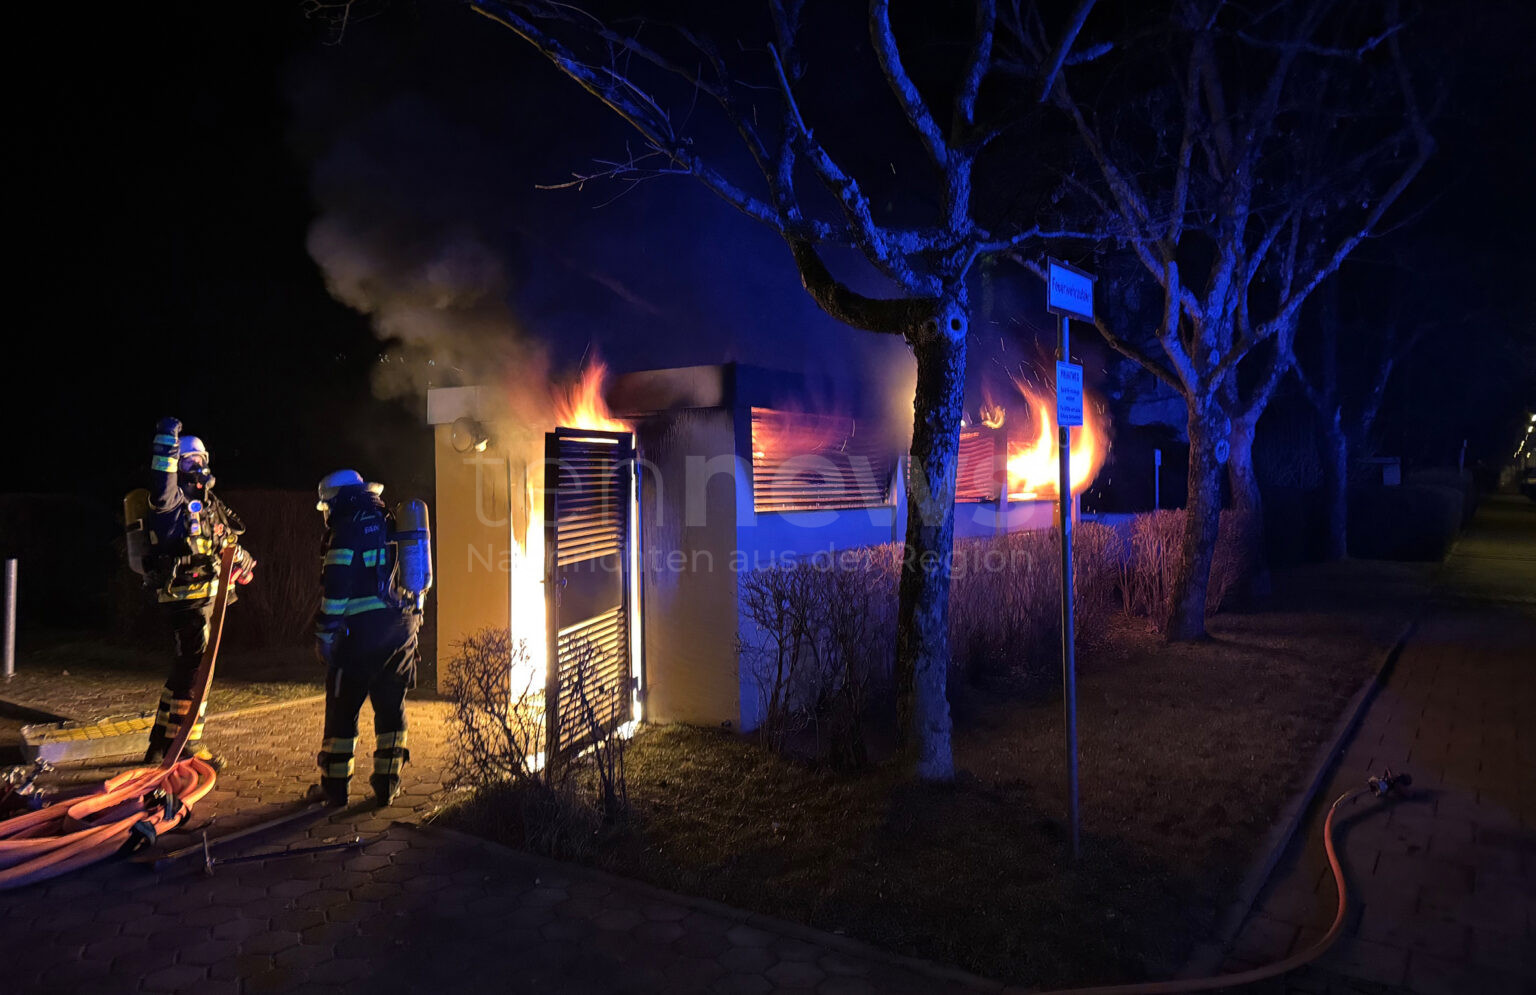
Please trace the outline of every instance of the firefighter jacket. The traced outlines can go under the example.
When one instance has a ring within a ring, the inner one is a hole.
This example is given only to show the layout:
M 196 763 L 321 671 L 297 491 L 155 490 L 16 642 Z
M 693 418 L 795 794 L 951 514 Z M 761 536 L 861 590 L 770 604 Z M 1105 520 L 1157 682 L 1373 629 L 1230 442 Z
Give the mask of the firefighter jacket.
M 255 561 L 237 544 L 246 527 L 230 507 L 206 489 L 200 500 L 186 495 L 180 485 L 174 462 L 157 451 L 151 466 L 149 530 L 153 537 L 152 551 L 145 562 L 147 583 L 155 588 L 159 602 L 186 602 L 211 598 L 217 594 L 220 552 L 229 545 L 236 545 L 235 578 L 247 577 Z M 230 591 L 231 604 L 236 592 Z
M 324 661 L 360 679 L 371 680 L 388 670 L 414 683 L 420 615 L 412 602 L 403 602 L 392 588 L 396 554 L 389 540 L 394 525 L 381 500 L 361 487 L 341 493 L 331 503 L 322 559 L 322 598 L 316 617 L 317 648 Z

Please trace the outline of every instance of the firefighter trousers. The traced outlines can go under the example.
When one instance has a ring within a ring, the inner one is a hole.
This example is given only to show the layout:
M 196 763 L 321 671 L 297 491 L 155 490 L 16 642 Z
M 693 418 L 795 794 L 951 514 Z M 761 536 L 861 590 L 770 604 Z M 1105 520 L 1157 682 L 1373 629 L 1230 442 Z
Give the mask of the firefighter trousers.
M 327 673 L 323 744 L 317 758 L 322 773 L 321 784 L 327 794 L 337 801 L 345 799 L 354 767 L 360 708 L 365 700 L 371 701 L 374 714 L 375 741 L 373 771 L 370 781 L 376 795 L 390 796 L 399 785 L 403 766 L 409 758 L 404 702 L 408 681 L 399 674 L 387 670 L 371 676 L 361 676 L 333 666 Z
M 189 717 L 195 675 L 208 642 L 212 605 L 211 598 L 180 602 L 165 602 L 161 608 L 173 633 L 175 650 L 171 669 L 162 691 L 151 736 L 151 748 L 164 749 L 174 740 L 183 723 L 191 719 L 192 727 L 188 737 L 188 743 L 201 741 L 207 702 L 205 698 L 195 717 Z

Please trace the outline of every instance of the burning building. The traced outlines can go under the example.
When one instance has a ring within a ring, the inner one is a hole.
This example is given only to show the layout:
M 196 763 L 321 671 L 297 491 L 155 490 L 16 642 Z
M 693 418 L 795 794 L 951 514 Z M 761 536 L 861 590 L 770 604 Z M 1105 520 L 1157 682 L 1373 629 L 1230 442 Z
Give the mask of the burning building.
M 743 623 L 738 581 L 747 572 L 822 553 L 902 541 L 906 531 L 905 456 L 909 427 L 881 391 L 845 385 L 834 401 L 817 395 L 803 377 L 738 363 L 631 373 L 601 390 L 601 369 L 592 370 L 546 414 L 519 413 L 503 392 L 482 386 L 432 390 L 427 409 L 436 434 L 439 674 L 445 676 L 454 643 L 487 626 L 508 628 L 529 647 L 530 672 L 513 679 L 544 688 L 559 728 L 558 700 L 567 694 L 577 652 L 596 660 L 606 716 L 751 728 L 759 724 L 759 695 L 738 654 Z M 1031 417 L 1008 427 L 1004 405 L 987 405 L 983 424 L 962 431 L 956 495 L 956 539 L 1050 526 L 1055 512 L 1054 418 L 1046 400 L 1024 391 Z M 1074 446 L 1074 493 L 1087 486 L 1103 459 L 1103 428 L 1090 423 Z

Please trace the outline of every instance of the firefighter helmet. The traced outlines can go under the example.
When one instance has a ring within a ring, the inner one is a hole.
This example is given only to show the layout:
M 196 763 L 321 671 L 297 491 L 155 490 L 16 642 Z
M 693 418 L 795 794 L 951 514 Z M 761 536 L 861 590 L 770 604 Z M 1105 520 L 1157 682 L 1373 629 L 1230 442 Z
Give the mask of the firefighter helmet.
M 356 471 L 351 469 L 340 469 L 327 474 L 319 483 L 317 490 L 318 497 L 317 510 L 327 511 L 330 504 L 342 490 L 354 487 L 362 487 L 376 496 L 383 492 L 383 484 L 368 482 Z
M 188 468 L 187 463 L 192 460 L 198 466 L 206 468 L 209 464 L 211 457 L 205 445 L 199 437 L 192 435 L 185 435 L 180 437 L 178 445 L 178 463 L 183 468 Z

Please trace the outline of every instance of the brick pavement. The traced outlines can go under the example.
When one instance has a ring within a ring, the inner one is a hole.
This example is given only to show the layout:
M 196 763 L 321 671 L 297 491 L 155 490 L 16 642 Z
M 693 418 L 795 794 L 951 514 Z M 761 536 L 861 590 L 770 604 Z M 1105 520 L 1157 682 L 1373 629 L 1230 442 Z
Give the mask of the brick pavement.
M 609 993 L 944 993 L 999 987 L 879 952 L 852 941 L 583 869 L 561 865 L 456 834 L 412 826 L 445 796 L 447 705 L 437 701 L 408 702 L 412 756 L 400 805 L 382 811 L 363 803 L 256 843 L 233 845 L 236 854 L 362 834 L 379 839 L 363 849 L 228 866 L 206 877 L 197 858 L 164 873 L 122 862 L 102 864 L 48 883 L 0 895 L 0 992 L 241 992 L 423 991 Z M 216 816 L 215 834 L 259 821 L 285 808 L 313 779 L 322 708 L 309 703 L 209 724 L 209 738 L 230 761 L 214 792 L 197 807 L 193 824 Z M 368 742 L 371 717 L 365 707 L 359 746 Z M 369 768 L 369 749 L 359 750 L 359 769 Z
M 1384 804 L 1362 799 L 1339 816 L 1339 833 L 1352 907 L 1342 938 L 1317 964 L 1253 990 L 1306 993 L 1399 991 L 1485 995 L 1536 991 L 1536 504 L 1521 498 L 1492 498 L 1454 550 L 1441 574 L 1437 595 L 1342 757 L 1302 833 L 1298 835 L 1233 946 L 1227 968 L 1249 967 L 1293 953 L 1321 937 L 1335 914 L 1334 887 L 1320 844 L 1323 811 L 1332 800 L 1386 767 L 1411 773 L 1414 783 L 1402 799 Z

